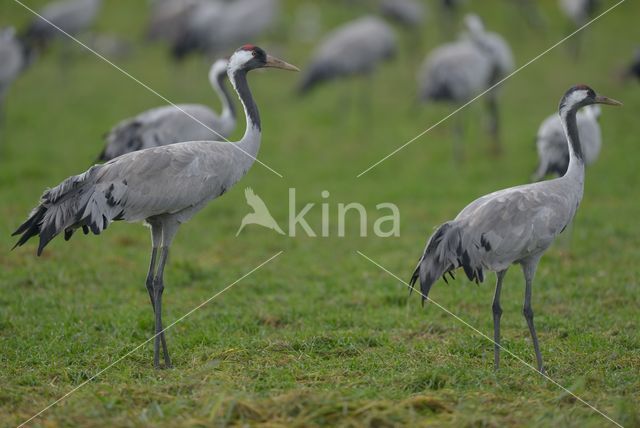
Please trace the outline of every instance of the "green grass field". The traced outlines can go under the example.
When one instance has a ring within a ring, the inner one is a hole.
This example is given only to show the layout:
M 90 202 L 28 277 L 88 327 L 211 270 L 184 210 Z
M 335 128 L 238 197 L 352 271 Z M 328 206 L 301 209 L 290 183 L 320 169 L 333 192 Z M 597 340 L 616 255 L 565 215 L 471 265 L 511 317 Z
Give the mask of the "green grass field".
M 503 156 L 496 159 L 489 154 L 490 142 L 484 131 L 482 101 L 463 111 L 468 126 L 465 164 L 453 164 L 449 120 L 359 179 L 355 175 L 450 112 L 452 106 L 415 107 L 415 71 L 427 52 L 443 40 L 433 15 L 422 35 L 400 32 L 401 54 L 375 74 L 370 95 L 365 81 L 344 81 L 325 86 L 303 100 L 293 96 L 298 75 L 277 71 L 251 74 L 249 81 L 262 113 L 264 133 L 260 159 L 284 175 L 281 179 L 257 164 L 241 183 L 179 230 L 167 271 L 163 318 L 168 325 L 281 250 L 283 254 L 175 326 L 166 333 L 174 369 L 154 371 L 152 343 L 143 346 L 31 422 L 35 426 L 404 426 L 615 426 L 600 415 L 504 352 L 501 370 L 493 371 L 493 344 L 433 305 L 420 306 L 420 297 L 356 253 L 360 251 L 407 280 L 433 227 L 451 218 L 471 200 L 490 191 L 526 182 L 537 161 L 533 142 L 538 123 L 555 109 L 564 90 L 579 82 L 626 103 L 622 109 L 602 108 L 604 144 L 600 159 L 587 172 L 585 195 L 570 240 L 563 236 L 541 261 L 533 291 L 536 324 L 549 376 L 627 428 L 640 425 L 640 342 L 638 308 L 640 304 L 640 218 L 638 161 L 640 86 L 619 83 L 615 77 L 640 41 L 638 2 L 629 0 L 584 31 L 584 56 L 576 63 L 562 45 L 508 80 L 503 93 Z M 73 63 L 65 73 L 60 66 L 59 47 L 41 59 L 9 90 L 0 146 L 0 425 L 18 425 L 151 337 L 154 323 L 144 283 L 150 247 L 148 230 L 135 224 L 113 224 L 102 236 L 76 236 L 69 244 L 58 238 L 37 259 L 33 243 L 12 252 L 11 232 L 22 222 L 44 189 L 86 169 L 102 148 L 102 135 L 117 121 L 164 102 L 89 53 L 76 49 Z M 106 2 L 96 30 L 125 35 L 135 43 L 134 55 L 118 64 L 174 102 L 199 102 L 218 107 L 206 78 L 208 64 L 195 57 L 178 67 L 169 62 L 165 48 L 141 43 L 147 2 Z M 554 1 L 541 2 L 549 26 L 543 35 L 530 29 L 507 0 L 472 1 L 490 29 L 501 32 L 510 42 L 520 66 L 560 39 L 568 28 Z M 331 237 L 287 237 L 252 225 L 235 237 L 241 219 L 249 210 L 242 190 L 250 185 L 265 201 L 282 227 L 288 219 L 288 188 L 296 188 L 298 206 L 315 202 L 308 221 L 319 232 L 322 201 L 331 209 Z M 480 287 L 470 283 L 461 275 L 448 285 L 439 280 L 429 296 L 483 332 L 492 335 L 493 274 Z M 349 217 L 346 238 L 337 238 L 337 203 L 361 202 L 375 215 L 375 204 L 393 201 L 401 210 L 401 235 L 393 238 L 359 237 L 356 216 Z M 503 345 L 529 363 L 536 362 L 521 308 L 525 282 L 516 266 L 507 275 L 502 300 Z M 281 30 L 261 41 L 263 48 L 303 68 L 314 45 L 297 42 L 291 31 Z M 361 14 L 364 9 L 334 1 L 319 2 L 325 30 Z M 0 3 L 0 25 L 23 25 L 31 16 L 15 2 L 7 0 Z M 283 3 L 282 28 L 291 28 L 297 0 Z M 368 115 L 361 111 L 365 101 L 371 107 Z M 236 136 L 245 130 L 241 119 Z

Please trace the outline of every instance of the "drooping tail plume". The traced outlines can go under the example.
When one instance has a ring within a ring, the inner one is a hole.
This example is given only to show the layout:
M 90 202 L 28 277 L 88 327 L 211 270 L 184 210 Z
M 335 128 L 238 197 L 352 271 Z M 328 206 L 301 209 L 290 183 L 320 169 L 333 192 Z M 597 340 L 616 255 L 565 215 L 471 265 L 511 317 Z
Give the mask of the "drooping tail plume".
M 482 282 L 484 278 L 482 266 L 478 262 L 462 244 L 461 228 L 453 221 L 442 224 L 430 238 L 409 283 L 411 290 L 419 279 L 423 305 L 428 296 L 432 285 L 441 277 L 446 281 L 445 275 L 448 273 L 455 280 L 452 271 L 459 267 L 463 268 L 470 281 Z

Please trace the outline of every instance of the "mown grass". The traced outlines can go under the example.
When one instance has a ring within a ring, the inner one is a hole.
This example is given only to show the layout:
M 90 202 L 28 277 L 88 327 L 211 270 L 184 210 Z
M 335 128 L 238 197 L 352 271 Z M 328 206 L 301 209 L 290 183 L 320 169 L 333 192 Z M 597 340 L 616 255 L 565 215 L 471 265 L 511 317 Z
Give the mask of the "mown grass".
M 298 76 L 274 71 L 252 74 L 250 82 L 262 111 L 265 132 L 260 159 L 285 175 L 282 180 L 257 164 L 241 184 L 196 216 L 178 235 L 166 275 L 165 322 L 169 324 L 277 252 L 285 253 L 171 329 L 167 335 L 175 369 L 154 371 L 151 344 L 142 347 L 31 423 L 43 426 L 214 426 L 237 425 L 292 426 L 607 426 L 607 420 L 506 354 L 499 372 L 492 371 L 493 345 L 433 305 L 421 308 L 417 294 L 409 297 L 401 284 L 356 254 L 358 250 L 407 279 L 430 231 L 480 194 L 526 181 L 536 162 L 532 140 L 540 120 L 553 111 L 563 91 L 574 83 L 586 82 L 602 93 L 626 102 L 623 109 L 604 109 L 602 121 L 605 143 L 600 160 L 588 170 L 585 196 L 570 240 L 555 245 L 541 262 L 534 289 L 534 310 L 548 375 L 626 427 L 640 426 L 640 337 L 638 327 L 640 241 L 637 162 L 639 87 L 619 84 L 614 77 L 638 41 L 638 3 L 629 1 L 585 31 L 586 48 L 580 62 L 574 62 L 562 46 L 518 74 L 504 87 L 504 156 L 491 158 L 479 104 L 468 108 L 467 160 L 461 167 L 451 163 L 451 132 L 445 123 L 358 180 L 356 174 L 448 113 L 451 107 L 415 108 L 414 71 L 426 52 L 442 41 L 434 16 L 423 35 L 401 33 L 402 51 L 396 61 L 381 68 L 370 89 L 361 81 L 338 82 L 299 100 L 292 93 Z M 100 237 L 76 237 L 69 244 L 56 239 L 38 260 L 31 245 L 10 253 L 10 234 L 30 210 L 43 189 L 87 168 L 101 148 L 101 134 L 119 120 L 162 102 L 96 58 L 79 52 L 72 66 L 62 72 L 55 51 L 41 60 L 10 89 L 0 149 L 0 300 L 0 419 L 5 426 L 17 425 L 146 340 L 152 333 L 152 317 L 144 284 L 149 247 L 148 232 L 137 225 L 116 224 Z M 120 64 L 131 73 L 175 102 L 213 103 L 202 60 L 193 59 L 178 67 L 169 64 L 164 48 L 140 44 L 145 2 L 107 2 L 97 29 L 125 35 L 136 43 L 134 55 Z M 248 212 L 242 188 L 252 186 L 284 227 L 288 215 L 287 190 L 296 187 L 299 205 L 316 202 L 308 221 L 319 232 L 321 191 L 330 191 L 331 238 L 283 237 L 254 226 L 235 237 L 241 218 Z M 502 32 L 511 42 L 520 65 L 558 40 L 567 28 L 553 1 L 541 5 L 550 25 L 542 35 L 524 26 L 516 10 L 503 0 L 473 2 L 492 29 Z M 338 202 L 361 201 L 375 218 L 375 204 L 394 201 L 403 213 L 400 238 L 358 238 L 357 221 L 350 217 L 347 238 L 335 238 Z M 492 330 L 490 306 L 493 279 L 478 287 L 461 278 L 448 285 L 438 282 L 430 296 L 488 335 Z M 521 312 L 523 285 L 518 269 L 511 269 L 503 293 L 503 345 L 528 362 L 535 362 L 529 337 Z M 261 43 L 267 50 L 303 67 L 313 48 L 283 29 Z M 335 2 L 321 2 L 325 29 L 362 13 L 362 7 Z M 30 15 L 8 0 L 0 5 L 0 23 L 24 23 Z M 284 24 L 291 25 L 297 1 L 285 1 Z M 369 117 L 361 111 L 363 101 L 370 104 Z

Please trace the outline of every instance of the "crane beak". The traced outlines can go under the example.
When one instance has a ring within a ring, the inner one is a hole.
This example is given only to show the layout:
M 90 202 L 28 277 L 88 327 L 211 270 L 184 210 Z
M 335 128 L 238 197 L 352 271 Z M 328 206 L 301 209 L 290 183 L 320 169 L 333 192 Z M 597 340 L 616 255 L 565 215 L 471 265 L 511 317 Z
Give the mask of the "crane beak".
M 278 68 L 286 70 L 299 72 L 300 70 L 299 68 L 295 66 L 277 58 L 270 55 L 267 55 L 267 59 L 265 67 L 272 68 Z
M 604 104 L 616 106 L 621 106 L 624 104 L 618 101 L 604 96 L 599 96 L 598 94 L 595 99 L 596 103 L 600 104 Z

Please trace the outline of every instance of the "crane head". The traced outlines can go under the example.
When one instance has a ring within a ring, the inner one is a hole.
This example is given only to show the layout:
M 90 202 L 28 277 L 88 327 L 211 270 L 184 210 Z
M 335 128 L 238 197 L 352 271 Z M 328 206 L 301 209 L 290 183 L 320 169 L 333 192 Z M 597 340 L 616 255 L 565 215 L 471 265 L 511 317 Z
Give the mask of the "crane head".
M 229 60 L 228 70 L 232 72 L 236 70 L 243 70 L 247 71 L 259 68 L 278 68 L 293 71 L 300 71 L 298 68 L 284 61 L 267 54 L 264 50 L 257 46 L 249 44 L 247 44 L 236 50 Z
M 621 106 L 622 103 L 613 99 L 604 96 L 598 95 L 596 93 L 593 89 L 585 85 L 576 85 L 568 90 L 563 97 L 560 103 L 559 110 L 561 115 L 565 111 L 575 111 L 585 106 L 595 104 L 604 104 L 617 106 Z

